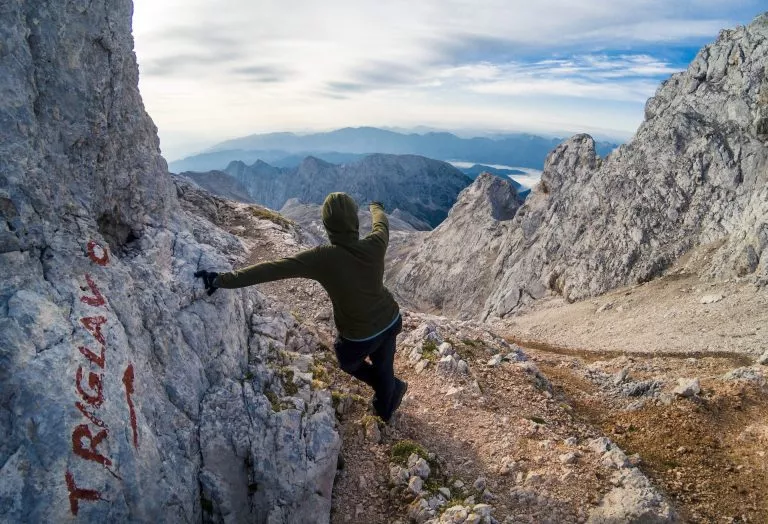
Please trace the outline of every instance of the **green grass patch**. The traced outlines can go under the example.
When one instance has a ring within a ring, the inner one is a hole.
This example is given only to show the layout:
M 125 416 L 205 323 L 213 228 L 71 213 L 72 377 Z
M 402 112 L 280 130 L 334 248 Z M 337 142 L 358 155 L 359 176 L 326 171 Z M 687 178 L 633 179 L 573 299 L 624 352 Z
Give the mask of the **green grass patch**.
M 528 419 L 534 422 L 534 423 L 544 425 L 548 423 L 542 418 L 537 416 L 530 416 L 532 417 L 528 417 Z
M 416 453 L 420 457 L 428 461 L 429 461 L 429 456 L 427 450 L 419 444 L 411 440 L 406 439 L 398 442 L 393 445 L 391 452 L 391 461 L 406 468 L 407 466 L 408 459 L 412 453 Z
M 443 486 L 442 482 L 437 479 L 435 472 L 430 471 L 430 476 L 424 481 L 423 488 L 429 493 L 433 495 L 438 493 L 439 488 Z M 430 470 L 432 470 L 432 466 L 430 466 Z
M 346 396 L 346 394 L 338 391 L 333 390 L 331 394 L 332 400 L 332 404 L 335 410 L 336 410 L 342 401 Z
M 257 218 L 267 220 L 272 222 L 284 229 L 287 229 L 295 223 L 276 212 L 260 206 L 251 206 L 250 211 L 253 216 Z
M 363 416 L 359 423 L 364 427 L 372 423 L 377 424 L 380 428 L 384 426 L 384 421 L 380 417 L 373 415 L 368 414 Z
M 314 390 L 323 390 L 328 388 L 328 384 L 325 382 L 320 380 L 314 379 L 313 379 L 311 383 L 311 388 Z
M 422 345 L 422 357 L 434 363 L 438 360 L 438 348 L 435 342 L 431 340 L 425 340 Z
M 280 367 L 280 374 L 282 381 L 284 389 L 287 395 L 292 396 L 296 395 L 298 392 L 298 386 L 293 382 L 294 376 L 294 372 L 292 368 L 286 367 Z
M 280 400 L 276 393 L 270 390 L 268 390 L 264 393 L 270 403 L 273 411 L 277 412 L 281 410 L 281 405 Z
M 316 363 L 312 367 L 312 373 L 313 379 L 328 382 L 328 373 L 326 369 L 322 366 Z

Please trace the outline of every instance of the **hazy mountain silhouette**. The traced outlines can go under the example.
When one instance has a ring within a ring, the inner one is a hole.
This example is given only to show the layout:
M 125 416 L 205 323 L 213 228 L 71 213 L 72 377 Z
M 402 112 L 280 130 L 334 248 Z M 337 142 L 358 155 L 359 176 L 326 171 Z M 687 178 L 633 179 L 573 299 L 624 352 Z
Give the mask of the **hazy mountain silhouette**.
M 259 160 L 287 167 L 294 167 L 305 157 L 310 155 L 332 163 L 343 163 L 357 159 L 346 155 L 361 155 L 373 153 L 402 154 L 414 154 L 440 160 L 466 161 L 487 164 L 499 164 L 542 169 L 546 155 L 563 140 L 559 138 L 547 138 L 525 133 L 511 134 L 493 138 L 478 137 L 466 139 L 447 132 L 433 132 L 422 134 L 406 134 L 370 127 L 345 128 L 329 132 L 300 135 L 289 133 L 256 134 L 223 142 L 202 153 L 173 162 L 169 166 L 172 171 L 224 169 L 229 162 L 237 160 L 248 163 Z M 618 144 L 607 142 L 597 142 L 597 154 L 604 155 L 615 148 Z M 294 164 L 285 160 L 291 157 L 299 161 Z

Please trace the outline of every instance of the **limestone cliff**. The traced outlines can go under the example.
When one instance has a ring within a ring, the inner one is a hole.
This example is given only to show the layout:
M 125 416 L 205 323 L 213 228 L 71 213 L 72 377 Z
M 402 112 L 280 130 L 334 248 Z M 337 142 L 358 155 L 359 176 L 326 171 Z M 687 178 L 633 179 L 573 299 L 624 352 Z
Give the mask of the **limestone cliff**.
M 391 274 L 397 291 L 415 306 L 425 308 L 435 307 L 450 311 L 470 311 L 480 309 L 491 292 L 495 274 L 491 272 L 493 263 L 499 256 L 516 211 L 523 202 L 510 180 L 485 173 L 478 177 L 472 185 L 463 190 L 445 221 L 433 231 L 422 237 L 414 238 L 409 255 L 404 262 L 395 261 L 388 269 L 388 279 Z M 438 279 L 431 274 L 435 271 L 440 275 Z
M 648 280 L 658 275 L 689 250 L 715 243 L 720 246 L 705 273 L 720 277 L 749 277 L 764 282 L 768 276 L 768 19 L 766 13 L 746 27 L 723 31 L 716 42 L 702 49 L 687 70 L 671 77 L 646 104 L 645 119 L 632 140 L 603 159 L 596 156 L 594 139 L 585 135 L 576 136 L 557 147 L 548 157 L 540 184 L 504 230 L 503 237 L 496 241 L 498 256 L 469 258 L 459 271 L 465 275 L 484 271 L 493 276 L 490 293 L 482 306 L 472 287 L 461 290 L 442 309 L 449 312 L 504 316 L 551 291 L 573 300 L 601 293 L 620 285 Z M 435 288 L 451 271 L 426 259 L 417 251 L 404 264 L 396 279 L 398 289 L 407 296 L 424 287 Z M 423 249 L 449 242 L 434 234 Z M 443 230 L 443 235 L 454 236 L 456 231 Z M 443 306 L 438 299 L 431 301 L 435 307 Z
M 0 5 L 0 272 L 0 518 L 3 522 L 194 521 L 302 522 L 327 520 L 339 445 L 328 391 L 312 391 L 305 374 L 316 339 L 286 312 L 256 291 L 219 292 L 209 298 L 192 276 L 197 269 L 225 269 L 244 260 L 249 243 L 180 205 L 179 195 L 192 194 L 172 182 L 159 151 L 155 127 L 141 106 L 131 31 L 132 2 L 125 0 L 56 3 L 13 0 Z M 209 198 L 196 208 L 222 214 L 226 205 Z M 241 223 L 260 221 L 245 208 L 236 208 Z

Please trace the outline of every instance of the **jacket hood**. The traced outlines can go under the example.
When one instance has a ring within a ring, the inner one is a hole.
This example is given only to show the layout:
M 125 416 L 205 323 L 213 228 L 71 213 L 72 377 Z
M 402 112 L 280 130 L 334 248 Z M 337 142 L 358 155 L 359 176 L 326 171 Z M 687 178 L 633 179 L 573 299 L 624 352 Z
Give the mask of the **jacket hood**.
M 359 232 L 358 207 L 355 201 L 347 193 L 336 192 L 328 195 L 323 203 L 322 212 L 322 220 L 331 244 L 342 244 L 354 242 L 359 240 Z

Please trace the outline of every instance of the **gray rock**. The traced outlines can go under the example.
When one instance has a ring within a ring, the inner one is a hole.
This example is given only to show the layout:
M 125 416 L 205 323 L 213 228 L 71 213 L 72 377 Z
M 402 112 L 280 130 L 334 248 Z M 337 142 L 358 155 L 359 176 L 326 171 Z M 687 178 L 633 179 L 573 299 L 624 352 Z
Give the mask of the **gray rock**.
M 412 522 L 420 523 L 424 523 L 433 517 L 435 512 L 429 506 L 428 502 L 422 498 L 418 498 L 408 507 L 408 515 Z M 416 479 L 421 480 L 417 477 L 413 477 Z
M 719 294 L 713 294 L 711 295 L 705 295 L 700 298 L 700 303 L 703 304 L 710 304 L 715 303 L 721 301 L 724 297 L 723 295 Z
M 413 493 L 417 495 L 420 494 L 423 488 L 423 481 L 421 477 L 417 476 L 412 476 L 408 482 L 408 489 Z
M 409 470 L 411 475 L 416 475 L 424 479 L 428 479 L 430 472 L 430 468 L 427 461 L 415 454 L 412 454 L 409 458 L 408 462 Z
M 487 362 L 487 366 L 492 367 L 496 367 L 502 363 L 503 357 L 501 354 L 496 354 Z
M 455 351 L 453 347 L 450 343 L 444 342 L 438 346 L 438 352 L 440 356 L 453 355 L 455 354 Z
M 449 488 L 445 487 L 441 487 L 437 490 L 445 497 L 446 501 L 451 499 L 451 493 Z
M 403 484 L 407 484 L 410 478 L 410 473 L 408 469 L 395 464 L 390 466 L 390 479 L 393 484 L 399 485 Z
M 566 464 L 575 464 L 578 459 L 578 455 L 574 452 L 568 452 L 564 454 L 561 454 L 558 458 L 561 463 Z
M 624 368 L 616 374 L 613 379 L 613 385 L 618 386 L 624 382 L 629 374 L 629 370 L 628 368 Z
M 757 363 L 763 365 L 768 365 L 768 350 L 767 350 L 757 359 Z
M 443 514 L 442 519 L 447 523 L 457 524 L 461 524 L 465 522 L 470 512 L 464 507 L 460 505 L 456 505 L 448 508 Z
M 445 375 L 449 375 L 456 372 L 458 363 L 457 362 L 453 355 L 446 355 L 439 360 L 436 367 L 438 373 Z
M 589 449 L 598 454 L 602 454 L 606 452 L 612 448 L 613 444 L 611 440 L 606 437 L 600 437 L 590 440 L 588 444 Z
M 736 380 L 754 383 L 759 386 L 762 386 L 766 384 L 766 380 L 764 375 L 760 369 L 749 367 L 743 367 L 741 368 L 737 368 L 730 371 L 723 375 L 723 380 L 732 381 Z
M 687 397 L 691 397 L 699 394 L 701 390 L 699 380 L 698 378 L 688 379 L 682 378 L 678 380 L 678 385 L 674 388 L 673 393 L 678 396 Z
M 446 397 L 453 398 L 458 397 L 463 390 L 463 388 L 462 387 L 450 386 L 446 392 L 445 395 Z
M 394 274 L 387 273 L 387 281 L 417 305 L 434 305 L 439 303 L 445 312 L 464 311 L 478 311 L 488 296 L 493 279 L 493 261 L 503 255 L 503 238 L 517 209 L 523 202 L 510 181 L 488 174 L 478 176 L 475 182 L 460 193 L 448 216 L 436 229 L 417 241 L 417 245 L 407 257 L 401 270 Z M 427 275 L 433 270 L 439 275 Z
M 606 468 L 621 469 L 629 466 L 629 461 L 625 453 L 617 447 L 613 447 L 601 455 L 600 463 Z
M 473 484 L 474 489 L 480 492 L 481 492 L 486 489 L 487 482 L 485 477 L 481 476 L 477 478 Z
M 620 385 L 619 389 L 621 393 L 626 396 L 634 397 L 646 395 L 651 395 L 658 391 L 661 387 L 661 385 L 657 380 L 650 380 L 637 381 L 625 383 Z
M 204 521 L 328 522 L 340 443 L 329 392 L 305 390 L 306 399 L 288 394 L 295 386 L 276 361 L 279 349 L 318 349 L 319 341 L 277 304 L 254 289 L 221 290 L 209 297 L 192 274 L 199 269 L 226 270 L 247 260 L 242 241 L 214 222 L 225 215 L 252 227 L 246 208 L 217 199 L 187 181 L 171 179 L 160 153 L 156 129 L 141 103 L 131 30 L 132 3 L 108 0 L 100 3 L 5 2 L 0 19 L 0 119 L 3 137 L 0 143 L 0 290 L 0 485 L 3 522 Z
M 417 362 L 417 363 L 415 367 L 415 370 L 417 374 L 419 374 L 429 365 L 429 361 L 426 359 L 422 359 Z
M 479 515 L 483 518 L 491 516 L 491 512 L 493 511 L 493 507 L 487 504 L 476 504 L 472 509 L 473 512 Z
M 464 524 L 480 524 L 481 520 L 481 516 L 473 512 L 471 512 L 467 517 L 467 518 L 464 522 Z
M 457 372 L 460 374 L 465 375 L 469 373 L 469 367 L 466 361 L 464 360 L 459 360 L 457 364 Z
M 381 442 L 381 433 L 380 429 L 376 420 L 372 418 L 368 418 L 364 425 L 364 432 L 366 440 L 373 443 L 377 444 Z
M 721 32 L 718 40 L 702 49 L 686 70 L 665 81 L 646 105 L 645 118 L 631 141 L 599 159 L 593 138 L 579 134 L 562 143 L 548 156 L 540 183 L 519 209 L 514 192 L 489 179 L 478 178 L 472 186 L 464 190 L 443 224 L 424 237 L 422 245 L 402 262 L 400 271 L 388 277 L 398 292 L 423 308 L 439 309 L 443 314 L 503 318 L 550 293 L 572 301 L 656 277 L 688 251 L 691 271 L 714 277 L 745 277 L 765 281 L 768 277 L 768 238 L 765 233 L 768 216 L 768 170 L 766 164 L 768 110 L 764 100 L 768 51 L 764 43 L 768 30 L 768 14 L 761 15 L 747 26 Z M 720 238 L 726 241 L 710 255 L 707 247 Z M 506 211 L 494 219 L 492 210 L 501 208 Z
M 622 470 L 616 474 L 615 481 L 616 487 L 605 495 L 599 506 L 592 510 L 587 521 L 590 524 L 612 524 L 616 523 L 651 524 L 663 524 L 680 522 L 670 505 L 639 470 L 633 468 Z

